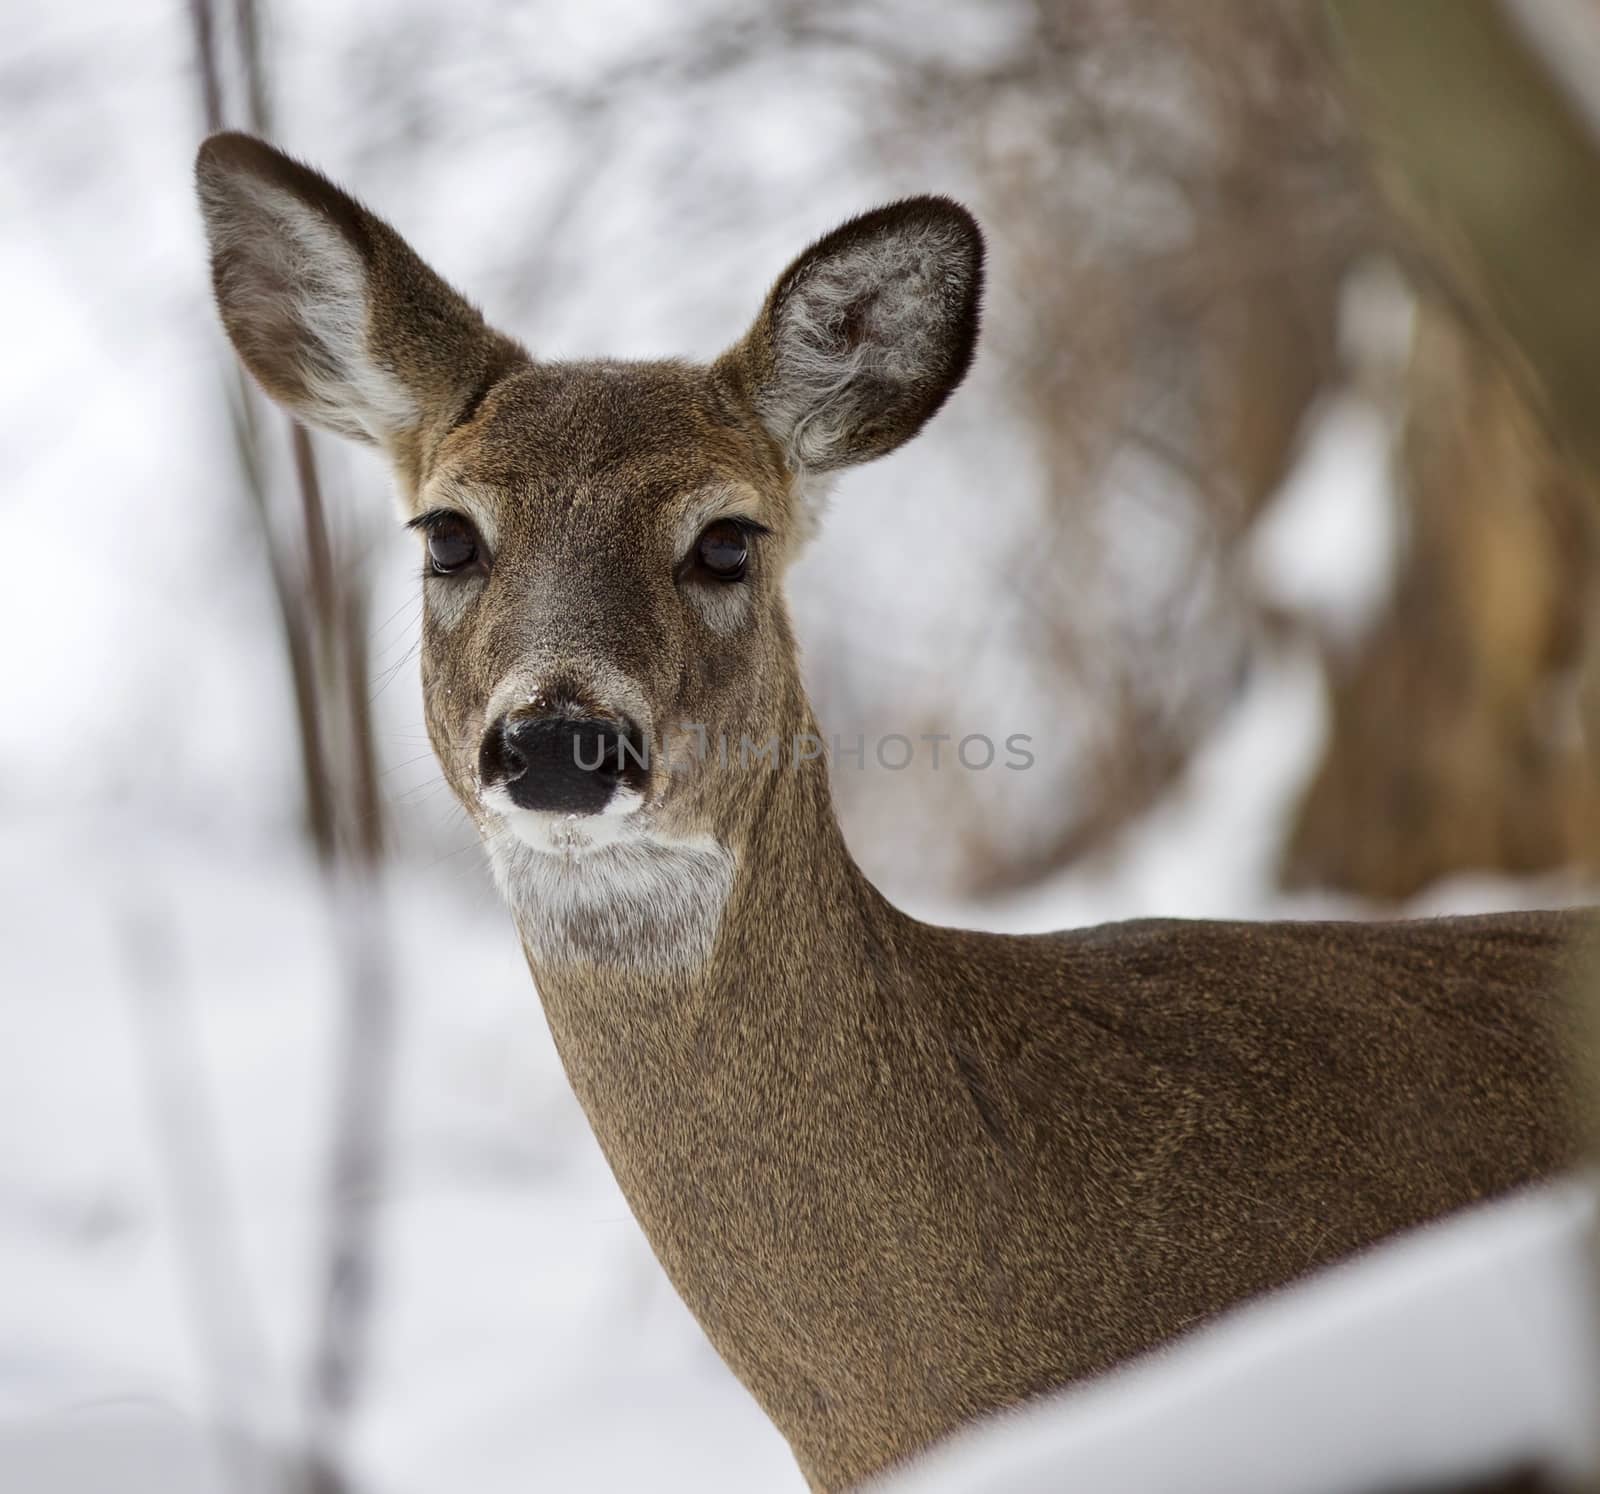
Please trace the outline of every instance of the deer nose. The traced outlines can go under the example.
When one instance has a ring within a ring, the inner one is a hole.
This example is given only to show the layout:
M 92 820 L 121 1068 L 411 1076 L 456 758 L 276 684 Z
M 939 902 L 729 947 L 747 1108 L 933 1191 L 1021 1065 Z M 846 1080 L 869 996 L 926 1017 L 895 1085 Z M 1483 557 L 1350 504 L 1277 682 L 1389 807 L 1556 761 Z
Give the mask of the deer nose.
M 491 725 L 480 748 L 479 775 L 483 788 L 501 787 L 519 808 L 567 814 L 594 814 L 603 810 L 622 786 L 642 791 L 647 764 L 641 733 L 631 720 L 606 717 L 532 716 L 513 712 Z

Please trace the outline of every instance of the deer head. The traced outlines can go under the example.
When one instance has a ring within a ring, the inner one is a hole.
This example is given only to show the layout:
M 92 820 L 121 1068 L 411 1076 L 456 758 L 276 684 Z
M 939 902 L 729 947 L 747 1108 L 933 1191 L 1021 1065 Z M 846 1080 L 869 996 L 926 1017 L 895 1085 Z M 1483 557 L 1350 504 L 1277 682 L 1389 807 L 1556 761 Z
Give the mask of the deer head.
M 909 198 L 855 218 L 808 248 L 779 278 L 746 335 L 715 362 L 543 362 L 491 327 L 384 223 L 317 173 L 249 136 L 223 133 L 203 145 L 196 168 L 221 316 L 238 354 L 268 394 L 305 422 L 377 446 L 392 465 L 406 520 L 420 538 L 424 600 L 422 670 L 428 730 L 451 788 L 481 831 L 507 890 L 533 878 L 554 917 L 534 943 L 602 959 L 683 960 L 705 955 L 754 796 L 749 775 L 723 770 L 708 743 L 789 741 L 811 729 L 783 595 L 783 573 L 816 526 L 832 476 L 909 441 L 962 380 L 974 353 L 982 272 L 982 238 L 968 213 L 942 197 Z

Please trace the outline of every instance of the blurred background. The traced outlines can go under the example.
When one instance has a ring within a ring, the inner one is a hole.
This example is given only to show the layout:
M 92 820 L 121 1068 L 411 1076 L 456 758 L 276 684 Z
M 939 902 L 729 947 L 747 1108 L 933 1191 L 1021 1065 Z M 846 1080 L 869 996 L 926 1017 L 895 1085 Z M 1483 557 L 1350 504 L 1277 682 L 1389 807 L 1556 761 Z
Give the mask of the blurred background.
M 1191 0 L 775 0 L 528 0 L 196 0 L 132 5 L 80 0 L 8 16 L 0 193 L 7 532 L 0 699 L 0 1486 L 22 1490 L 337 1491 L 799 1490 L 788 1451 L 702 1339 L 654 1263 L 569 1095 L 509 923 L 430 755 L 418 708 L 416 560 L 375 457 L 295 430 L 244 383 L 214 321 L 189 170 L 200 136 L 221 125 L 257 130 L 355 190 L 496 321 L 542 355 L 713 356 L 740 334 L 791 255 L 844 217 L 899 194 L 939 190 L 971 205 L 990 239 L 987 328 L 970 384 L 913 447 L 848 477 L 791 590 L 815 704 L 831 734 L 1031 734 L 1030 772 L 840 766 L 835 791 L 850 846 L 890 897 L 923 916 L 997 928 L 1049 928 L 1142 914 L 1370 916 L 1584 901 L 1600 868 L 1600 515 L 1581 407 L 1544 382 L 1538 335 L 1501 316 L 1499 246 L 1557 305 L 1543 329 L 1596 326 L 1596 283 L 1569 276 L 1560 245 L 1595 242 L 1575 181 L 1600 205 L 1600 15 L 1584 0 L 1193 4 Z M 1495 108 L 1440 71 L 1453 24 Z M 1550 137 L 1561 159 L 1528 176 Z

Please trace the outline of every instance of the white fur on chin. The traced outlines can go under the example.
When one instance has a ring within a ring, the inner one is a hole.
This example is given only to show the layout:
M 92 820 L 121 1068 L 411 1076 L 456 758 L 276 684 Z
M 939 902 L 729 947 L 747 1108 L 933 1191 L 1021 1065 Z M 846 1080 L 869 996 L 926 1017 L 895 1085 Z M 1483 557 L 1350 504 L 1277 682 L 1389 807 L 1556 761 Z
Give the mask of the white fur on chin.
M 734 873 L 733 855 L 709 835 L 678 839 L 655 831 L 636 791 L 622 789 L 602 813 L 584 816 L 543 813 L 513 807 L 501 789 L 485 792 L 484 799 L 494 818 L 484 837 L 493 872 L 530 954 L 540 963 L 584 962 L 646 970 L 682 968 L 706 961 L 714 945 Z

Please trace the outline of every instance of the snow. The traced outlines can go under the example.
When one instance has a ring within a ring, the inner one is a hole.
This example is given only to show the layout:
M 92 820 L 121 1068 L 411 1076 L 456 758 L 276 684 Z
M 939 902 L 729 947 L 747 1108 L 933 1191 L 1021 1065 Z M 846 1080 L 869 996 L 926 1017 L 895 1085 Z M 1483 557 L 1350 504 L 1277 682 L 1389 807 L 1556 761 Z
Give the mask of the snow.
M 1600 1350 L 1594 1335 L 1595 1192 L 1590 1185 L 1576 1183 L 1520 1194 L 1418 1231 L 1284 1292 L 1248 1305 L 1159 1355 L 952 1440 L 911 1473 L 881 1483 L 882 1494 L 1051 1494 L 1067 1489 L 1234 1494 L 1345 1494 L 1362 1489 L 1434 1487 L 1534 1464 L 1577 1476 L 1600 1467 L 1595 1387 L 1600 1384 Z
M 1392 487 L 1390 421 L 1368 401 L 1353 394 L 1332 398 L 1314 424 L 1308 448 L 1294 474 L 1254 530 L 1248 558 L 1259 595 L 1283 609 L 1317 622 L 1325 635 L 1351 645 L 1390 594 L 1397 562 L 1399 509 Z
M 332 935 L 316 881 L 296 857 L 262 846 L 230 858 L 185 840 L 65 845 L 58 825 L 41 825 L 5 839 L 0 868 L 15 929 L 0 957 L 0 1249 L 0 1488 L 8 1445 L 135 1404 L 163 1423 L 200 1427 L 215 1392 L 197 1356 L 185 1295 L 190 1278 L 168 1172 L 151 1127 L 150 1069 L 137 984 L 127 973 L 127 927 L 142 920 L 168 942 L 176 1002 L 195 1039 L 225 1196 L 214 1200 L 240 1243 L 249 1301 L 230 1305 L 260 1336 L 267 1433 L 288 1429 L 286 1401 L 310 1320 L 334 989 Z M 355 1462 L 374 1490 L 525 1490 L 532 1481 L 558 1488 L 801 1488 L 784 1444 L 724 1369 L 662 1276 L 615 1186 L 562 1076 L 518 947 L 482 876 L 445 866 L 396 873 L 389 888 L 403 1031 L 391 1176 L 385 1189 L 378 1364 Z

